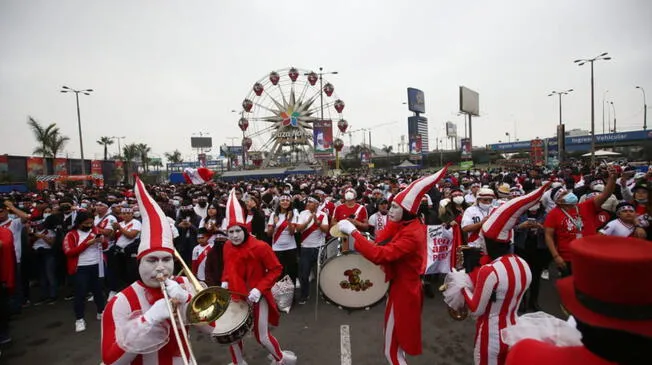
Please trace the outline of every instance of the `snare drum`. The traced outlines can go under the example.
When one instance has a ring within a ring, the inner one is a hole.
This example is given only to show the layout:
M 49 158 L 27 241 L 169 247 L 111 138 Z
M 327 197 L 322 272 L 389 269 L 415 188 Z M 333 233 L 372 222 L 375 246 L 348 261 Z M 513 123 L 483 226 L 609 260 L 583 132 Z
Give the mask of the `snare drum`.
M 340 306 L 352 309 L 360 309 L 372 306 L 383 299 L 389 288 L 389 283 L 385 281 L 385 274 L 381 267 L 371 262 L 358 253 L 350 251 L 327 258 L 320 270 L 319 287 L 326 299 Z
M 232 299 L 224 314 L 215 322 L 215 327 L 211 335 L 212 340 L 221 344 L 230 344 L 238 341 L 244 338 L 244 337 L 251 328 L 253 324 L 253 317 L 251 307 L 247 301 L 243 300 L 238 300 Z

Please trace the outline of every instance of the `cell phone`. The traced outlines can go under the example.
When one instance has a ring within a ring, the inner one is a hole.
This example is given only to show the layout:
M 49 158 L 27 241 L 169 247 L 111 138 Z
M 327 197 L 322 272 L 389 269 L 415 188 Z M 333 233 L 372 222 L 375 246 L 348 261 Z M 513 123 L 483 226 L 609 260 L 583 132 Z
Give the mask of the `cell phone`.
M 355 219 L 356 217 L 356 215 L 354 214 L 352 214 L 348 217 L 351 219 Z

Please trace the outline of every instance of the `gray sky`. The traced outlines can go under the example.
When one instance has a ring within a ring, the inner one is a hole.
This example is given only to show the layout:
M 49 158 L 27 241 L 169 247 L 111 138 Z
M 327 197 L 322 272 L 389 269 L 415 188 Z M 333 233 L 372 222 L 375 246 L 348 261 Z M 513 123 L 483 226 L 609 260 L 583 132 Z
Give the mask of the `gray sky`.
M 80 98 L 86 158 L 102 158 L 102 147 L 94 142 L 101 136 L 127 135 L 126 143 L 138 142 L 150 144 L 154 156 L 179 148 L 187 159 L 192 152 L 188 137 L 200 131 L 210 132 L 214 144 L 230 143 L 226 138 L 241 135 L 233 109 L 237 109 L 255 81 L 272 71 L 293 66 L 304 69 L 336 70 L 340 74 L 328 78 L 346 104 L 344 115 L 354 129 L 397 121 L 396 125 L 374 129 L 373 145 L 396 144 L 401 134 L 407 134 L 406 86 L 424 90 L 432 149 L 435 135 L 443 136 L 444 121 L 458 122 L 458 133 L 463 134 L 462 117 L 456 116 L 459 84 L 479 91 L 481 116 L 473 121 L 474 146 L 506 140 L 505 132 L 522 140 L 553 135 L 558 118 L 558 97 L 546 97 L 551 90 L 576 89 L 564 99 L 564 119 L 568 128 L 590 128 L 590 68 L 573 65 L 573 59 L 593 57 L 607 50 L 614 59 L 595 64 L 596 132 L 602 133 L 602 96 L 615 103 L 619 130 L 641 129 L 643 121 L 642 93 L 634 87 L 643 85 L 652 104 L 652 2 L 646 0 L 426 1 L 65 1 L 0 1 L 0 133 L 4 138 L 0 153 L 30 155 L 35 143 L 26 123 L 28 114 L 45 123 L 55 122 L 71 140 L 65 150 L 72 156 L 80 156 L 74 95 L 58 93 L 62 85 L 80 89 L 93 88 L 95 93 Z M 361 143 L 362 134 L 356 134 L 352 142 Z

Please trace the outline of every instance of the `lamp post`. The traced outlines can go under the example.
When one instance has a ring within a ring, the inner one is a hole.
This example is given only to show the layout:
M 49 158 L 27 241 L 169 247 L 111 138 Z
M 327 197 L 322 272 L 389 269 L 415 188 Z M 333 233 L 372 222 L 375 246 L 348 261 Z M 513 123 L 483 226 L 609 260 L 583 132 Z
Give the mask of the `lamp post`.
M 77 112 L 78 122 L 78 128 L 80 143 L 81 168 L 82 175 L 86 175 L 85 170 L 85 164 L 83 147 L 82 132 L 80 115 L 79 100 L 79 93 L 83 93 L 85 95 L 90 95 L 91 92 L 93 92 L 93 89 L 77 90 L 70 88 L 66 86 L 62 86 L 61 93 L 66 93 L 71 92 L 75 93 L 76 101 Z
M 120 136 L 122 137 L 115 136 L 111 136 L 113 137 L 109 137 L 113 140 L 117 140 L 118 146 L 118 157 L 120 160 L 121 156 L 121 147 L 120 140 L 126 138 L 126 136 Z
M 505 136 L 507 137 L 508 143 L 511 143 L 511 139 L 510 134 L 509 132 L 505 132 Z
M 643 97 L 644 118 L 643 123 L 643 130 L 646 130 L 647 128 L 647 112 L 646 97 L 645 90 L 640 86 L 636 86 L 636 89 L 640 89 L 642 91 Z
M 604 94 L 603 92 L 602 107 L 602 125 L 603 123 L 602 130 L 603 135 L 605 132 L 605 106 L 604 108 L 606 101 L 606 95 L 609 91 L 610 90 L 605 90 Z
M 612 59 L 609 57 L 607 51 L 595 57 L 590 59 L 578 59 L 573 62 L 581 66 L 587 63 L 590 63 L 591 68 L 591 133 L 592 137 L 591 142 L 591 165 L 595 167 L 595 144 L 596 140 L 595 129 L 595 118 L 594 95 L 594 62 L 601 60 L 608 60 Z
M 317 73 L 319 77 L 320 89 L 320 120 L 324 121 L 323 120 L 324 118 L 323 97 L 323 75 L 334 75 L 338 74 L 338 71 L 334 71 L 326 72 L 323 71 L 323 67 L 319 67 L 319 72 Z M 337 150 L 335 151 L 336 155 L 336 169 L 340 170 L 339 169 L 339 154 Z M 304 73 L 304 75 L 308 75 L 311 73 Z
M 613 133 L 617 133 L 616 114 L 615 106 L 613 102 L 614 101 L 610 102 L 611 106 L 613 110 L 613 123 L 614 121 L 613 128 Z
M 567 95 L 574 90 L 572 89 L 567 89 L 569 90 L 561 91 L 552 91 L 548 96 L 558 95 L 559 99 L 559 125 L 562 125 L 562 96 Z

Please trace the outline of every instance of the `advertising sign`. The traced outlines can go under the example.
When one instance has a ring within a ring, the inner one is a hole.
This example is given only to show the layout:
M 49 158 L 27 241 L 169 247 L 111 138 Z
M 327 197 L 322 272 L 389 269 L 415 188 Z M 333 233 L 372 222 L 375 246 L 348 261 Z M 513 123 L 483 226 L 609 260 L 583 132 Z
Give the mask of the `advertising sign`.
M 421 158 L 422 150 L 422 140 L 421 135 L 417 134 L 413 134 L 415 135 L 410 135 L 409 140 L 409 152 L 412 158 L 419 159 Z
M 464 160 L 470 160 L 472 159 L 472 155 L 471 140 L 468 138 L 464 138 L 460 140 L 461 144 L 461 158 Z
M 424 94 L 421 90 L 414 88 L 407 88 L 408 103 L 408 107 L 410 111 L 417 113 L 425 113 L 425 103 Z
M 55 158 L 54 161 L 53 166 L 54 170 L 54 174 L 63 176 L 68 175 L 67 166 L 67 159 L 65 158 Z
M 472 90 L 463 86 L 459 86 L 459 102 L 460 112 L 466 113 L 475 116 L 479 116 L 479 94 Z
M 531 153 L 530 155 L 531 163 L 536 166 L 543 166 L 545 157 L 544 154 L 544 141 L 540 139 L 535 139 L 531 141 Z
M 212 146 L 212 138 L 210 137 L 191 137 L 191 147 L 194 148 L 211 148 Z
M 447 122 L 446 123 L 446 136 L 449 138 L 456 138 L 457 136 L 457 127 L 455 123 L 449 121 Z
M 333 135 L 332 120 L 318 120 L 313 122 L 313 135 L 314 153 L 314 157 L 318 159 L 328 159 L 332 157 L 333 153 Z
M 41 157 L 28 157 L 26 161 L 27 169 L 27 173 L 28 177 L 35 177 L 40 175 L 44 175 L 44 167 L 43 158 Z
M 102 162 L 99 160 L 92 160 L 91 163 L 91 175 L 101 175 L 102 173 Z
M 368 164 L 370 161 L 370 152 L 368 151 L 365 151 L 361 152 L 361 163 L 364 164 Z
M 0 174 L 7 174 L 8 172 L 8 156 L 6 155 L 0 155 Z
M 469 170 L 469 169 L 473 168 L 474 164 L 475 163 L 471 160 L 469 161 L 464 161 L 460 162 L 460 168 L 463 170 Z

